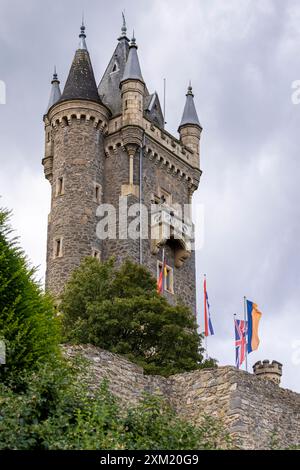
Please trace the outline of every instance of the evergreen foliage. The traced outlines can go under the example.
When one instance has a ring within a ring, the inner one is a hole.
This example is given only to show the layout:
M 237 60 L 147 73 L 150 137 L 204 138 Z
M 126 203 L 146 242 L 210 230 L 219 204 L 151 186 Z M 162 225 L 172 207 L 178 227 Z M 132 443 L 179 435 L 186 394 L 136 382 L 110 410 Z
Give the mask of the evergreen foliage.
M 6 352 L 6 364 L 0 366 L 0 380 L 16 379 L 25 370 L 37 368 L 38 364 L 58 354 L 59 332 L 59 327 L 51 299 L 43 293 L 38 285 L 34 280 L 34 269 L 30 268 L 25 256 L 19 247 L 16 239 L 11 239 L 12 232 L 8 224 L 10 213 L 6 210 L 0 209 L 0 339 L 5 342 Z
M 63 314 L 63 324 L 65 341 L 79 343 L 89 343 L 118 354 L 123 354 L 143 367 L 146 373 L 163 375 L 167 376 L 184 371 L 189 371 L 205 366 L 215 366 L 215 361 L 203 362 L 203 350 L 201 346 L 201 336 L 197 332 L 197 327 L 195 319 L 189 308 L 181 304 L 173 306 L 168 303 L 164 296 L 158 295 L 156 291 L 156 282 L 145 267 L 133 263 L 127 260 L 118 268 L 112 260 L 102 263 L 92 258 L 87 258 L 73 274 L 65 289 L 60 307 Z

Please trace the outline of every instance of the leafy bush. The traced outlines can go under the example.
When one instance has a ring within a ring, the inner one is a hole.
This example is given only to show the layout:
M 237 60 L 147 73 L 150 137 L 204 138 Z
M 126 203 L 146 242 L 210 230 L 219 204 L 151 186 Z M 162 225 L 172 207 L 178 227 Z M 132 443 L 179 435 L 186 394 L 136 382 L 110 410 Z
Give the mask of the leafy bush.
M 203 366 L 203 350 L 201 346 L 201 337 L 197 332 L 197 327 L 195 319 L 188 307 L 180 304 L 173 306 L 169 304 L 165 298 L 156 292 L 156 282 L 145 267 L 135 264 L 128 260 L 124 262 L 121 267 L 117 268 L 112 260 L 102 263 L 92 258 L 87 258 L 73 274 L 65 289 L 60 307 L 63 314 L 63 324 L 65 341 L 81 343 L 89 343 L 116 353 L 123 354 L 143 367 L 146 373 L 152 374 L 169 375 L 184 371 L 189 371 Z M 211 360 L 207 363 L 210 367 L 216 364 Z
M 84 383 L 81 372 L 86 365 L 78 363 L 67 365 L 63 362 L 47 364 L 37 372 L 27 376 L 27 391 L 18 394 L 0 383 L 0 450 L 10 449 L 25 450 L 45 450 L 50 449 L 59 450 L 76 449 L 80 450 L 121 449 L 161 449 L 172 450 L 209 449 L 232 446 L 231 441 L 223 427 L 218 421 L 204 416 L 202 425 L 198 428 L 178 418 L 173 410 L 159 398 L 148 396 L 136 407 L 125 411 L 108 390 L 108 384 L 104 382 L 93 395 Z
M 18 245 L 16 239 L 10 239 L 11 230 L 8 224 L 9 212 L 0 208 L 0 339 L 4 340 L 6 348 L 6 366 L 0 366 L 0 380 L 16 378 L 22 371 L 38 367 L 38 364 L 46 360 L 51 356 L 58 354 L 59 331 L 57 320 L 54 315 L 53 305 L 49 297 L 43 294 L 40 288 L 33 279 L 34 270 L 29 268 L 27 260 Z

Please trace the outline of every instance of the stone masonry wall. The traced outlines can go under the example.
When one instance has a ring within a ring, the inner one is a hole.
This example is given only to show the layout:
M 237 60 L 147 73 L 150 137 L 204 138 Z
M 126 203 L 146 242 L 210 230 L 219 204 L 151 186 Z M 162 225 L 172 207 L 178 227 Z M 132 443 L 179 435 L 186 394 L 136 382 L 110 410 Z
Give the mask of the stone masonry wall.
M 141 368 L 122 357 L 91 346 L 69 346 L 64 348 L 66 356 L 72 357 L 79 353 L 90 361 L 90 383 L 92 387 L 98 386 L 105 377 L 109 380 L 111 390 L 120 400 L 124 405 L 135 404 L 140 400 L 143 392 L 158 394 L 166 398 L 175 408 L 180 416 L 197 425 L 204 413 L 222 419 L 227 429 L 242 449 L 267 449 L 271 447 L 273 442 L 277 447 L 286 448 L 296 445 L 300 445 L 300 394 L 283 389 L 274 384 L 260 379 L 253 375 L 229 366 L 196 371 L 177 375 L 167 378 L 156 376 L 145 376 Z
M 149 209 L 148 230 L 149 238 L 142 241 L 143 263 L 156 279 L 157 273 L 157 261 L 162 261 L 162 249 L 155 255 L 151 253 L 150 244 L 151 225 L 150 209 L 154 195 L 159 195 L 160 187 L 172 195 L 172 203 L 182 205 L 189 203 L 189 188 L 186 182 L 176 180 L 172 174 L 162 165 L 158 164 L 144 156 L 143 161 L 143 203 Z M 116 208 L 117 222 L 117 236 L 119 232 L 119 199 L 122 185 L 128 184 L 129 172 L 129 158 L 126 151 L 119 146 L 105 159 L 103 188 L 104 192 L 103 201 L 112 205 Z M 165 251 L 167 265 L 173 268 L 174 290 L 174 295 L 166 292 L 165 294 L 170 303 L 175 303 L 179 298 L 196 313 L 195 259 L 195 254 L 192 250 L 190 258 L 179 268 L 175 267 L 174 249 L 166 244 Z M 103 243 L 102 252 L 102 259 L 107 259 L 111 256 L 115 256 L 118 262 L 129 256 L 135 263 L 139 262 L 140 243 L 139 239 L 133 240 L 129 238 L 123 240 L 118 237 L 114 240 L 107 240 Z M 134 158 L 134 185 L 139 187 L 139 151 Z M 139 204 L 139 198 L 133 195 L 128 195 L 128 208 L 133 204 Z M 133 218 L 128 217 L 128 225 Z
M 101 241 L 96 237 L 96 212 L 98 203 L 95 197 L 95 186 L 98 185 L 100 194 L 103 187 L 104 162 L 103 135 L 100 130 L 95 127 L 95 119 L 86 119 L 89 109 L 81 108 L 74 108 L 72 112 L 78 112 L 78 117 L 75 113 L 68 121 L 64 118 L 61 122 L 56 124 L 53 130 L 53 145 L 54 149 L 51 209 L 48 224 L 46 288 L 55 295 L 59 295 L 73 270 L 80 264 L 82 258 L 92 255 L 93 250 L 102 251 Z M 55 256 L 55 243 L 57 239 L 61 239 L 61 257 Z M 57 185 L 60 178 L 63 178 L 64 189 L 62 194 L 57 194 Z M 64 115 L 64 108 L 57 116 Z

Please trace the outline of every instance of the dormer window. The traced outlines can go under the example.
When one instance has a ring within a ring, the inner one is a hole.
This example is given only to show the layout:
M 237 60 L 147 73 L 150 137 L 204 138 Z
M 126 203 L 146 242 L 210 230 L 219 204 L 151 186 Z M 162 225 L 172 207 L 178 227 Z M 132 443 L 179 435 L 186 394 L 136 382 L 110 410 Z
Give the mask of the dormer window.
M 113 73 L 119 71 L 119 67 L 117 62 L 115 62 L 113 66 L 112 72 L 110 73 Z

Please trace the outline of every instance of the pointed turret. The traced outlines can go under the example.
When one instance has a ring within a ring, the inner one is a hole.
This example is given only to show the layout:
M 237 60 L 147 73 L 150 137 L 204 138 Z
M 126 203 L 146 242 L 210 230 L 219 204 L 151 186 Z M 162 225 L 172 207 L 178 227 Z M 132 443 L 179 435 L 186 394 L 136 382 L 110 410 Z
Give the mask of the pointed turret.
M 133 125 L 142 126 L 144 109 L 145 85 L 142 75 L 137 52 L 136 40 L 133 33 L 133 36 L 129 48 L 129 52 L 123 76 L 120 84 L 122 103 L 123 125 Z
M 194 152 L 194 157 L 192 162 L 193 166 L 199 168 L 200 164 L 199 157 L 199 146 L 202 129 L 197 113 L 195 106 L 193 93 L 191 84 L 190 82 L 186 96 L 186 101 L 182 118 L 178 131 L 180 134 L 181 143 Z
M 87 100 L 100 103 L 100 98 L 98 92 L 93 70 L 88 50 L 87 51 L 85 28 L 84 24 L 82 24 L 79 39 L 80 37 L 79 47 L 76 52 L 64 89 L 60 102 L 70 100 Z
M 55 66 L 54 71 L 53 78 L 51 82 L 51 89 L 50 96 L 47 108 L 45 115 L 53 105 L 58 102 L 61 97 L 60 82 L 58 79 L 57 71 Z
M 191 83 L 190 82 L 186 96 L 186 101 L 182 118 L 179 128 L 179 133 L 181 127 L 187 125 L 192 125 L 199 126 L 202 130 L 202 127 L 199 121 L 199 120 L 195 106 L 194 99 L 194 95 L 192 89 Z
M 53 78 L 51 82 L 51 89 L 49 101 L 46 111 L 43 118 L 45 125 L 45 150 L 44 157 L 42 161 L 44 168 L 44 173 L 46 178 L 52 183 L 53 175 L 53 151 L 54 153 L 52 134 L 51 124 L 48 118 L 48 113 L 51 108 L 60 100 L 61 94 L 60 86 L 60 82 L 57 74 L 56 67 L 54 67 L 54 71 Z
M 125 68 L 121 83 L 127 80 L 139 80 L 144 83 L 144 81 L 142 75 L 139 61 L 137 51 L 138 47 L 136 43 L 136 40 L 133 33 L 133 36 L 130 43 L 128 57 Z
M 102 101 L 111 111 L 113 115 L 120 114 L 122 110 L 120 86 L 120 83 L 124 74 L 125 66 L 127 61 L 129 50 L 129 40 L 127 36 L 127 28 L 124 13 L 122 13 L 123 22 L 122 23 L 121 34 L 118 39 L 118 43 L 98 87 L 98 92 Z

